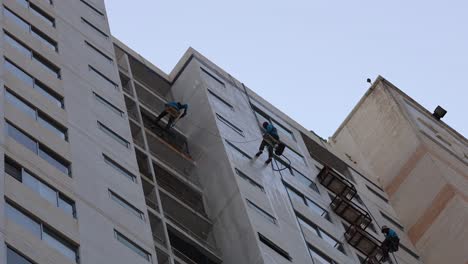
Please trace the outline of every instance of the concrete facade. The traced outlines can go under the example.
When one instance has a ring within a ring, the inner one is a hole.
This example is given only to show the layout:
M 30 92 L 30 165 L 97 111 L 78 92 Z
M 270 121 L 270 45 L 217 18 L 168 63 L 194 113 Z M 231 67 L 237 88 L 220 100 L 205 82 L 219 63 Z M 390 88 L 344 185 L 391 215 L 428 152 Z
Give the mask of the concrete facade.
M 465 137 L 456 132 L 442 121 L 436 119 L 424 108 L 385 79 L 380 76 L 330 140 L 333 148 L 351 160 L 377 183 L 382 185 L 389 196 L 391 203 L 408 232 L 409 238 L 420 252 L 425 263 L 466 263 L 468 259 L 466 248 L 468 248 L 468 176 L 468 142 Z
M 110 35 L 103 0 L 58 1 L 36 0 L 4 0 L 3 4 L 1 49 L 2 53 L 0 108 L 0 169 L 4 171 L 0 185 L 0 245 L 0 263 L 14 264 L 19 263 L 150 263 L 170 264 L 307 263 L 361 263 L 367 258 L 378 259 L 380 242 L 383 238 L 378 229 L 389 221 L 400 222 L 381 185 L 346 160 L 340 159 L 328 144 L 274 107 L 195 50 L 189 49 L 169 75 L 164 72 Z M 260 124 L 265 120 L 271 121 L 278 128 L 281 139 L 287 146 L 285 154 L 266 167 L 266 151 L 260 158 L 253 158 L 262 139 Z M 167 103 L 174 100 L 190 104 L 188 115 L 169 131 L 163 129 L 166 117 L 157 126 L 154 121 Z M 392 256 L 393 263 L 422 263 L 410 239 L 420 233 L 416 228 L 408 237 L 403 226 L 399 233 L 403 249 Z M 459 210 L 460 204 L 451 202 L 456 189 L 449 188 L 440 194 L 452 212 Z M 350 213 L 368 222 L 347 222 Z M 337 193 L 335 186 L 343 186 L 348 193 Z M 325 178 L 333 182 L 335 187 L 325 184 Z

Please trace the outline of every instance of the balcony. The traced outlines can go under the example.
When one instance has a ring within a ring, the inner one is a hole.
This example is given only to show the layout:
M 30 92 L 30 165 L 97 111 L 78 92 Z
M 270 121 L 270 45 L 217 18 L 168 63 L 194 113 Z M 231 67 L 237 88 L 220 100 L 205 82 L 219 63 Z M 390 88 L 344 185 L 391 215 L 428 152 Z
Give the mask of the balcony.
M 142 185 L 144 193 L 145 199 L 145 201 L 147 205 L 148 206 L 157 212 L 159 212 L 159 206 L 158 206 L 156 190 L 153 184 L 147 181 L 143 178 L 141 178 L 142 180 Z
M 193 238 L 194 242 L 195 242 L 213 254 L 217 254 L 216 244 L 214 239 L 212 223 L 208 219 L 194 211 L 191 208 L 177 200 L 177 198 L 161 189 L 159 192 L 163 209 L 164 215 L 172 226 L 177 228 L 179 232 L 183 231 Z
M 223 261 L 217 256 L 210 253 L 194 244 L 189 240 L 182 234 L 168 226 L 169 241 L 170 239 L 171 249 L 175 257 L 174 256 L 175 263 L 180 264 L 217 264 Z
M 348 222 L 349 224 L 357 226 L 364 230 L 367 228 L 372 221 L 370 214 L 365 211 L 350 201 L 344 199 L 340 196 L 335 196 L 330 205 L 333 211 L 339 216 Z
M 164 231 L 164 227 L 162 222 L 160 218 L 150 211 L 149 210 L 148 215 L 150 224 L 152 232 L 153 240 L 160 245 L 166 248 L 167 247 L 166 242 L 166 237 Z
M 135 59 L 131 56 L 128 56 L 130 66 L 133 76 L 133 78 L 146 87 L 154 93 L 164 96 L 168 94 L 171 87 L 170 83 L 162 77 L 157 73 L 139 61 Z
M 381 244 L 379 240 L 370 234 L 366 232 L 362 229 L 356 226 L 350 225 L 347 229 L 345 233 L 345 238 L 349 244 L 365 255 L 370 262 L 371 263 L 380 263 L 383 256 L 382 250 L 380 246 Z
M 340 175 L 335 171 L 331 167 L 325 166 L 321 171 L 318 176 L 317 176 L 321 184 L 336 195 L 343 197 L 350 200 L 355 196 L 357 192 L 353 184 L 348 180 Z
M 157 182 L 159 186 L 185 204 L 197 212 L 206 217 L 207 216 L 203 202 L 203 197 L 201 193 L 180 178 L 172 174 L 162 167 L 155 163 L 153 163 L 155 177 Z

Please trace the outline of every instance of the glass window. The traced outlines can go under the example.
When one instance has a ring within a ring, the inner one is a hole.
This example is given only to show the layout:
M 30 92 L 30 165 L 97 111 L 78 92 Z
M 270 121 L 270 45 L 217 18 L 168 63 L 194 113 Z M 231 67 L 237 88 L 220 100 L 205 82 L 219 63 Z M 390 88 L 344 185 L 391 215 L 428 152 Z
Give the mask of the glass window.
M 310 224 L 304 220 L 303 220 L 301 216 L 297 216 L 298 220 L 301 225 L 301 226 L 306 228 L 313 233 L 318 236 L 319 236 L 319 232 L 316 226 L 314 226 Z
M 69 243 L 52 232 L 52 231 L 45 227 L 43 232 L 42 239 L 47 242 L 50 246 L 58 251 L 71 260 L 75 262 L 77 262 L 77 252 L 76 247 L 73 246 Z
M 318 261 L 318 263 L 323 264 L 333 264 L 337 263 L 335 262 L 330 258 L 316 249 L 309 245 L 309 252 L 311 256 L 312 256 L 314 260 Z
M 5 34 L 4 34 L 6 42 L 10 45 L 17 49 L 19 52 L 26 56 L 31 57 L 32 55 L 32 53 L 30 49 L 25 45 L 19 41 L 7 32 L 5 30 Z
M 34 264 L 28 260 L 24 257 L 8 246 L 7 247 L 7 264 Z
M 248 182 L 252 185 L 259 189 L 263 192 L 265 192 L 265 191 L 262 185 L 258 183 L 254 180 L 236 168 L 235 170 L 237 174 L 238 175 L 243 179 Z
M 103 154 L 104 161 L 109 165 L 120 173 L 134 182 L 136 182 L 136 176 L 135 176 L 127 170 L 105 155 Z
M 276 224 L 277 220 L 271 215 L 258 206 L 252 202 L 250 200 L 246 199 L 247 203 L 248 206 L 255 211 L 261 215 L 266 219 L 274 224 Z
M 302 194 L 288 186 L 289 185 L 285 185 L 286 189 L 288 193 L 291 198 L 296 200 L 300 202 L 305 204 L 304 196 Z
M 40 112 L 38 114 L 38 122 L 46 128 L 64 140 L 67 140 L 67 130 L 56 123 L 56 121 L 52 120 L 51 119 Z
M 320 193 L 318 188 L 316 184 L 311 180 L 309 179 L 304 175 L 298 171 L 294 169 L 293 170 L 294 176 L 297 177 L 298 181 L 305 185 L 306 186 L 310 188 L 314 191 L 318 193 Z
M 55 27 L 55 18 L 45 12 L 35 5 L 31 3 L 29 3 L 30 11 L 37 17 L 47 24 L 52 27 Z
M 14 162 L 12 160 L 5 156 L 4 160 L 5 168 L 5 173 L 19 181 L 22 181 L 22 177 L 21 166 Z
M 105 32 L 98 28 L 90 22 L 82 17 L 81 19 L 83 23 L 87 25 L 88 27 L 89 25 L 89 28 L 93 29 L 93 31 L 97 32 L 99 35 L 107 39 L 110 37 L 105 33 Z
M 225 88 L 225 84 L 219 79 L 209 72 L 203 68 L 201 68 L 203 75 L 207 81 L 209 86 L 210 87 L 214 87 Z
M 6 213 L 8 218 L 13 221 L 17 224 L 28 230 L 34 235 L 39 238 L 41 238 L 41 227 L 40 223 L 32 219 L 28 216 L 14 207 L 12 206 L 7 202 L 6 205 Z
M 49 150 L 43 146 L 41 145 L 39 148 L 39 156 L 46 160 L 50 164 L 65 174 L 71 176 L 70 165 L 65 161 L 60 158 Z
M 96 77 L 100 84 L 111 89 L 118 89 L 118 85 L 116 83 L 93 67 L 89 65 L 89 69 L 94 75 Z
M 12 104 L 17 108 L 22 111 L 26 114 L 30 116 L 31 118 L 36 119 L 36 113 L 35 109 L 31 107 L 18 97 L 12 93 L 8 90 L 6 90 L 5 97 L 8 102 Z
M 60 68 L 59 68 L 55 65 L 40 55 L 35 52 L 33 52 L 33 56 L 32 59 L 37 62 L 38 62 L 38 65 L 51 74 L 55 77 L 59 79 L 61 78 L 60 72 Z
M 97 14 L 101 16 L 104 16 L 104 13 L 97 8 L 92 5 L 86 1 L 82 0 L 79 0 L 88 7 Z
M 224 124 L 233 130 L 240 135 L 243 136 L 243 131 L 235 125 L 217 113 L 216 114 L 217 118 Z
M 290 256 L 288 252 L 281 248 L 272 241 L 264 236 L 262 234 L 258 233 L 259 239 L 261 242 L 274 251 L 283 257 L 290 261 L 292 261 L 292 257 Z
M 138 217 L 138 218 L 143 219 L 144 219 L 144 214 L 138 209 L 122 198 L 110 190 L 109 191 L 109 192 L 111 199 L 118 203 L 121 206 L 125 208 Z
M 19 68 L 14 64 L 7 59 L 5 57 L 5 61 L 4 63 L 5 69 L 9 71 L 19 79 L 23 81 L 28 85 L 32 87 L 34 86 L 34 79 L 28 74 Z
M 36 80 L 34 83 L 34 88 L 41 94 L 53 103 L 57 105 L 58 107 L 63 108 L 64 108 L 64 104 L 63 99 L 49 88 L 40 82 Z
M 208 93 L 219 102 L 228 107 L 232 110 L 234 110 L 233 106 L 225 100 L 209 89 L 208 88 Z
M 105 59 L 107 62 L 112 64 L 113 63 L 113 59 L 100 50 L 92 44 L 89 42 L 85 40 L 85 44 L 96 54 Z
M 75 204 L 73 201 L 65 197 L 61 194 L 59 194 L 58 201 L 58 207 L 62 209 L 67 213 L 73 216 L 74 217 L 76 217 Z
M 7 134 L 16 141 L 35 153 L 37 153 L 37 149 L 38 149 L 36 141 L 13 126 L 9 123 L 7 121 L 6 126 L 7 130 Z
M 252 159 L 252 157 L 236 146 L 230 142 L 226 140 L 227 143 L 231 148 L 232 149 L 238 154 L 244 158 L 246 158 L 250 160 Z
M 58 51 L 58 46 L 57 42 L 43 33 L 37 29 L 33 27 L 31 29 L 31 34 L 38 40 L 47 47 L 54 51 Z
M 307 206 L 311 209 L 311 211 L 323 217 L 329 221 L 331 222 L 331 219 L 329 215 L 328 211 L 327 211 L 321 207 L 311 200 L 306 197 L 306 202 Z
M 105 99 L 101 96 L 94 92 L 93 93 L 97 101 L 101 103 L 110 109 L 114 112 L 121 116 L 124 116 L 124 112 Z
M 117 240 L 142 257 L 148 261 L 151 261 L 151 255 L 144 250 L 139 246 L 133 242 L 131 241 L 120 233 L 118 231 L 114 230 L 114 233 Z
M 127 148 L 129 148 L 130 144 L 129 142 L 119 135 L 100 122 L 98 120 L 98 126 L 101 130 L 102 131 L 124 146 Z
M 25 31 L 29 31 L 30 28 L 29 23 L 28 23 L 6 7 L 4 7 L 4 15 L 9 19 L 16 23 L 19 27 L 23 28 Z

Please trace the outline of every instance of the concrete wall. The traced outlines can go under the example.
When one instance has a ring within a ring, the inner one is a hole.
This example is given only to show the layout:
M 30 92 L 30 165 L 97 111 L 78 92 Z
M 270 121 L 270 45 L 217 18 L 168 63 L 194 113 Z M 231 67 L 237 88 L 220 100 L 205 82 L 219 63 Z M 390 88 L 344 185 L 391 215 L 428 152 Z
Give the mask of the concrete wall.
M 33 191 L 2 173 L 0 196 L 6 196 L 80 246 L 79 251 L 81 263 L 148 263 L 145 260 L 116 240 L 114 236 L 114 228 L 135 242 L 155 257 L 151 231 L 147 220 L 143 221 L 109 199 L 108 188 L 112 189 L 142 211 L 145 205 L 138 175 L 138 169 L 133 148 L 126 148 L 98 129 L 97 124 L 98 119 L 131 143 L 131 137 L 127 119 L 107 110 L 93 97 L 93 90 L 120 108 L 125 109 L 121 90 L 105 87 L 88 68 L 89 63 L 110 79 L 119 84 L 117 68 L 115 63 L 110 63 L 85 45 L 85 39 L 110 57 L 115 57 L 106 16 L 101 17 L 80 1 L 55 1 L 53 6 L 44 1 L 36 0 L 29 1 L 56 18 L 56 28 L 49 26 L 16 1 L 7 0 L 3 3 L 34 26 L 58 42 L 59 49 L 58 53 L 52 51 L 23 29 L 3 17 L 2 25 L 20 40 L 56 65 L 61 68 L 61 79 L 57 79 L 37 63 L 4 42 L 2 37 L 2 53 L 43 83 L 65 98 L 65 109 L 61 109 L 11 74 L 2 71 L 2 80 L 9 88 L 39 109 L 68 128 L 69 142 L 64 141 L 12 105 L 4 103 L 2 90 L 0 114 L 13 123 L 61 156 L 72 163 L 72 178 L 60 172 L 45 161 L 13 140 L 3 137 L 3 121 L 1 132 L 2 143 L 1 160 L 4 152 L 33 172 L 44 181 L 76 201 L 77 219 L 63 213 L 59 208 L 52 206 Z M 43 241 L 39 241 L 20 226 L 6 219 L 3 214 L 4 203 L 1 203 L 0 228 L 6 236 L 5 241 L 25 255 L 39 263 L 69 263 L 70 261 Z M 133 183 L 103 162 L 102 153 L 105 153 L 137 176 L 137 183 Z M 80 21 L 82 16 L 110 37 L 105 38 Z M 88 2 L 105 14 L 104 1 L 97 0 Z M 1 249 L 0 262 L 4 263 L 4 250 Z

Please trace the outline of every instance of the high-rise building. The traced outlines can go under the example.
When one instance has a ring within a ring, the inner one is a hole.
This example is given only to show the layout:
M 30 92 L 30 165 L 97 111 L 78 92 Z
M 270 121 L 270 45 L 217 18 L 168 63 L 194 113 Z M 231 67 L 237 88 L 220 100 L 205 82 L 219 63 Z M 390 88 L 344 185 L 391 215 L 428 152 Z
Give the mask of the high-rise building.
M 434 112 L 430 112 L 385 79 L 379 77 L 332 137 L 330 141 L 334 148 L 343 154 L 364 171 L 375 181 L 382 185 L 403 225 L 406 229 L 410 239 L 420 252 L 425 263 L 467 263 L 468 259 L 468 180 L 468 140 L 441 120 L 447 111 L 438 106 Z
M 401 238 L 400 250 L 389 259 L 391 263 L 420 264 L 419 256 L 382 187 L 347 161 L 341 160 L 325 142 L 277 109 L 193 49 L 189 49 L 170 74 L 165 73 L 110 35 L 103 0 L 58 1 L 34 0 L 4 0 L 2 7 L 2 90 L 0 97 L 0 167 L 3 171 L 0 189 L 0 263 L 14 264 L 131 263 L 191 264 L 288 263 L 378 263 L 382 256 L 380 226 L 387 225 L 394 229 Z M 286 149 L 269 164 L 265 164 L 267 153 L 254 157 L 262 140 L 261 124 L 266 121 L 275 126 Z M 188 104 L 188 114 L 171 129 L 165 129 L 167 116 L 157 124 L 155 120 L 171 100 Z

